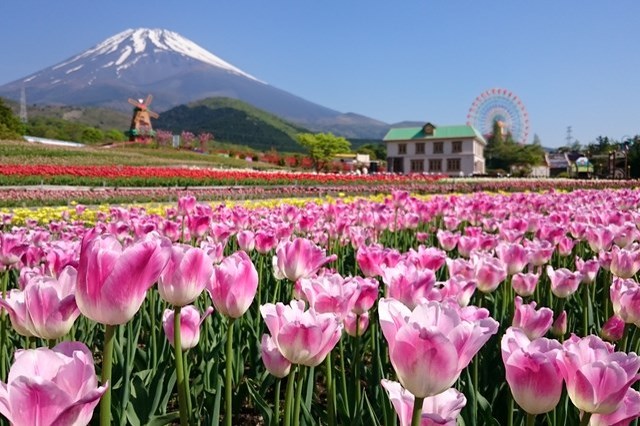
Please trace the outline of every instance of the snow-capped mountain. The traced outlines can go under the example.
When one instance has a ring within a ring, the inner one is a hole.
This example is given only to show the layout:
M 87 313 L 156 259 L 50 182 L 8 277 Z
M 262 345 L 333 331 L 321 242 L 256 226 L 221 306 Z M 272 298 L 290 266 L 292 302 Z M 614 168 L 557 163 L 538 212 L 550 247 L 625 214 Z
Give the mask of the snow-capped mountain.
M 95 46 L 62 62 L 0 87 L 0 96 L 18 100 L 23 87 L 29 104 L 85 105 L 109 107 L 122 110 L 129 109 L 128 98 L 144 98 L 148 94 L 155 95 L 151 108 L 159 112 L 178 105 L 209 97 L 218 96 L 237 98 L 281 117 L 318 131 L 332 130 L 349 137 L 381 137 L 388 126 L 384 123 L 355 114 L 346 114 L 318 105 L 272 86 L 227 62 L 195 43 L 174 32 L 161 29 L 127 29 L 107 39 Z

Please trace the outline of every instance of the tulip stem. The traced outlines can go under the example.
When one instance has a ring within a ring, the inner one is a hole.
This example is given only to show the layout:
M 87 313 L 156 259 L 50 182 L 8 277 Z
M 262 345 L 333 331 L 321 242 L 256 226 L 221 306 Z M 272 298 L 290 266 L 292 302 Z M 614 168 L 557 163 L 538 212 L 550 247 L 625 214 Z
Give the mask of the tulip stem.
M 354 358 L 355 362 L 353 367 L 354 375 L 355 396 L 354 411 L 354 420 L 359 419 L 360 410 L 358 408 L 361 399 L 360 376 L 360 331 L 359 329 L 360 315 L 356 315 L 355 329 L 354 352 Z
M 333 367 L 332 366 L 331 352 L 330 351 L 325 360 L 326 374 L 327 403 L 327 425 L 331 426 L 335 425 L 335 402 L 333 396 L 333 387 L 334 385 L 332 371 Z
M 274 416 L 272 424 L 274 425 L 272 426 L 279 426 L 280 422 L 280 391 L 282 379 L 278 379 L 275 384 Z
M 225 426 L 232 426 L 232 396 L 233 392 L 232 385 L 232 365 L 233 357 L 232 359 L 233 345 L 233 327 L 235 320 L 234 318 L 229 318 L 229 325 L 227 330 L 226 353 L 225 389 Z
M 293 392 L 295 380 L 296 373 L 298 368 L 297 364 L 294 364 L 292 369 L 289 375 L 287 385 L 285 396 L 285 411 L 284 413 L 285 417 L 284 422 L 284 426 L 291 426 L 291 421 L 292 413 L 291 413 L 293 398 Z
M 345 410 L 346 410 L 346 415 L 350 418 L 349 412 L 349 408 L 347 388 L 346 371 L 345 373 L 344 350 L 343 340 L 342 337 L 339 341 L 340 362 L 341 374 L 341 384 Z
M 512 395 L 508 395 L 508 405 L 507 422 L 507 426 L 513 426 L 513 420 L 514 404 L 514 400 Z M 476 393 L 476 398 L 479 394 L 477 391 Z M 476 416 L 476 420 L 477 422 L 477 418 Z
M 301 399 L 302 393 L 303 382 L 306 374 L 302 374 L 307 371 L 303 366 L 300 366 L 299 370 L 299 375 L 297 380 L 295 400 L 293 410 L 293 426 L 299 426 L 300 422 Z
M 181 338 L 181 325 L 180 321 L 181 307 L 177 305 L 174 309 L 174 353 L 176 373 L 176 379 L 178 390 L 178 397 L 181 426 L 186 426 L 189 422 L 189 413 L 187 407 L 185 379 L 182 351 Z
M 580 426 L 586 426 L 589 424 L 592 413 L 584 412 L 580 424 Z
M 424 400 L 424 397 L 415 397 L 414 402 L 412 414 L 412 417 L 411 426 L 420 426 L 421 422 L 422 408 Z
M 527 413 L 527 415 L 526 426 L 533 426 L 535 425 L 535 421 L 536 415 Z
M 156 315 L 155 296 L 155 292 L 149 292 L 149 315 L 151 323 L 150 326 L 150 337 L 151 341 L 150 345 L 151 359 L 152 364 L 151 365 L 155 367 L 158 364 L 157 361 L 158 356 L 157 351 L 156 326 Z
M 111 394 L 112 382 L 111 378 L 112 372 L 112 368 L 113 352 L 115 337 L 116 326 L 105 324 L 105 331 L 102 365 L 101 383 L 104 387 L 108 382 L 108 386 L 100 402 L 100 426 L 111 426 Z
M 589 288 L 587 284 L 582 284 L 583 288 L 583 324 L 584 336 L 588 336 L 589 332 L 588 328 L 589 318 L 588 314 L 589 310 Z
M 7 338 L 7 329 L 6 331 L 7 324 L 6 313 L 6 309 L 0 309 L 1 313 L 0 314 L 0 377 L 5 378 L 7 377 L 7 373 L 6 368 L 5 346 Z M 2 299 L 6 301 L 6 294 L 8 286 L 10 271 L 8 268 L 4 273 L 2 279 Z

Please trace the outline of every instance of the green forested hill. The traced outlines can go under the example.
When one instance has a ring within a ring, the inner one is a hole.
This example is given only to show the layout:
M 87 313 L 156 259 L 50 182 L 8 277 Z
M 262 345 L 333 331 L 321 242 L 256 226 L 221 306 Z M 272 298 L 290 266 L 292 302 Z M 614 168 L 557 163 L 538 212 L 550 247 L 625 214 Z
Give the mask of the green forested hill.
M 304 149 L 296 142 L 295 134 L 309 131 L 286 122 L 275 116 L 238 100 L 227 98 L 209 98 L 200 101 L 176 107 L 162 113 L 158 119 L 154 121 L 154 127 L 158 129 L 171 130 L 174 134 L 184 131 L 189 131 L 195 134 L 205 132 L 213 133 L 216 141 L 244 145 L 259 150 L 266 151 L 272 149 L 282 152 L 300 152 Z

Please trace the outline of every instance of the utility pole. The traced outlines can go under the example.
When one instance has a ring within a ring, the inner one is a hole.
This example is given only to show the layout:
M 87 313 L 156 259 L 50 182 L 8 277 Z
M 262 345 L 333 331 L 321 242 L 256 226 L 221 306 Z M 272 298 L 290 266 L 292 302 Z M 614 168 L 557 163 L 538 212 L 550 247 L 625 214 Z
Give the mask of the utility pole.
M 21 92 L 19 117 L 22 123 L 27 123 L 27 113 L 26 98 L 26 94 L 24 86 L 22 86 Z

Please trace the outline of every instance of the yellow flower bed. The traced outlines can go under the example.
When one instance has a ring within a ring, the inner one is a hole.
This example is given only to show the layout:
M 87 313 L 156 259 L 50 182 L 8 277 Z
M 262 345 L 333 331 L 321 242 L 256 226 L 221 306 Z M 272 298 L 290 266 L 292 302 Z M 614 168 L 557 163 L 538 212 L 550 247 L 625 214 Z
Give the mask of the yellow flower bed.
M 91 225 L 96 223 L 99 212 L 107 214 L 114 205 L 105 204 L 86 207 L 81 213 L 77 213 L 76 208 L 77 203 L 71 202 L 71 206 L 67 206 L 31 208 L 8 208 L 0 209 L 0 214 L 12 214 L 12 224 L 18 226 L 24 226 L 28 220 L 33 220 L 39 224 L 43 224 L 58 221 L 82 221 L 86 224 Z M 311 198 L 289 198 L 256 200 L 232 201 L 223 203 L 230 207 L 239 205 L 248 209 L 265 208 L 272 208 L 283 205 L 291 205 L 297 207 L 302 207 L 309 203 L 334 203 L 338 200 L 345 203 L 351 203 L 361 199 L 377 202 L 382 202 L 388 195 L 380 194 L 366 197 L 360 196 L 347 196 L 342 193 L 336 198 L 330 196 Z M 145 210 L 147 214 L 165 216 L 167 209 L 177 207 L 177 203 L 141 203 L 137 204 L 121 205 L 126 208 L 140 208 Z M 220 205 L 219 201 L 208 203 L 213 207 Z M 427 196 L 419 196 L 420 199 Z

